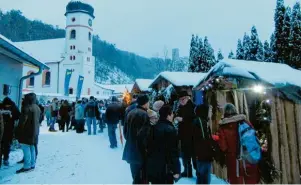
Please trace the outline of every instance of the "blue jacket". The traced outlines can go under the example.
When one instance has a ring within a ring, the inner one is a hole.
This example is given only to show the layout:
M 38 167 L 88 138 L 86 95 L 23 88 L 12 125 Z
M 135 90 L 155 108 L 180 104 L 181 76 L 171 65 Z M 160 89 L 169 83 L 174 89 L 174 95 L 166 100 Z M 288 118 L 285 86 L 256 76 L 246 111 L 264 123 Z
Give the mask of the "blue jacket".
M 76 104 L 75 109 L 75 120 L 80 120 L 84 119 L 84 109 L 83 105 L 79 104 Z

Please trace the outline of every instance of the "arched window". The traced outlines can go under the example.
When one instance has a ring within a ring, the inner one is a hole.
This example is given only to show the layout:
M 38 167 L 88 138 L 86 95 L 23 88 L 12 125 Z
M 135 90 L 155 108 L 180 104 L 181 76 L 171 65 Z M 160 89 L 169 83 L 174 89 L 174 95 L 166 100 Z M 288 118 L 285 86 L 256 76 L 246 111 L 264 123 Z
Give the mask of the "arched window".
M 70 46 L 70 50 L 74 49 L 73 48 L 73 46 Z
M 75 50 L 75 45 L 73 45 L 73 49 Z
M 71 30 L 70 35 L 70 39 L 76 39 L 76 31 L 75 30 Z
M 48 70 L 45 74 L 45 85 L 50 85 L 51 79 L 51 72 L 49 71 Z
M 92 35 L 90 31 L 89 34 L 89 38 L 88 36 L 89 40 L 90 42 L 92 38 Z
M 73 60 L 75 60 L 75 56 L 73 56 Z
M 72 95 L 73 93 L 73 88 L 71 86 L 69 89 L 69 94 Z
M 70 60 L 74 59 L 72 58 L 74 57 L 70 56 Z

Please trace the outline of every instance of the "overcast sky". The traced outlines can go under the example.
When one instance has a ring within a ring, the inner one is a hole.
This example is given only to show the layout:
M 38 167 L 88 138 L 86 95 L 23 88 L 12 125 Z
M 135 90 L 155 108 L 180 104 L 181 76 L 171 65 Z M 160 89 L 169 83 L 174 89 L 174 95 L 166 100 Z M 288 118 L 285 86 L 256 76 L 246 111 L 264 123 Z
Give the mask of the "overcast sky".
M 172 48 L 180 48 L 180 56 L 188 56 L 191 34 L 195 33 L 202 37 L 208 36 L 210 42 L 215 50 L 221 49 L 226 57 L 231 49 L 236 50 L 237 38 L 242 38 L 245 32 L 249 32 L 253 24 L 257 27 L 259 35 L 262 40 L 269 38 L 274 28 L 274 23 L 273 18 L 276 5 L 276 0 L 82 0 L 92 5 L 95 9 L 94 33 L 99 35 L 103 39 L 115 44 L 118 48 L 136 53 L 148 57 L 156 56 L 158 54 L 162 56 L 164 47 L 168 48 L 170 54 Z M 31 19 L 38 19 L 50 24 L 57 25 L 64 29 L 65 25 L 65 19 L 64 15 L 66 6 L 70 0 L 0 0 L 0 9 L 5 10 L 18 9 L 22 11 L 25 16 Z M 292 6 L 298 0 L 285 0 L 286 6 Z

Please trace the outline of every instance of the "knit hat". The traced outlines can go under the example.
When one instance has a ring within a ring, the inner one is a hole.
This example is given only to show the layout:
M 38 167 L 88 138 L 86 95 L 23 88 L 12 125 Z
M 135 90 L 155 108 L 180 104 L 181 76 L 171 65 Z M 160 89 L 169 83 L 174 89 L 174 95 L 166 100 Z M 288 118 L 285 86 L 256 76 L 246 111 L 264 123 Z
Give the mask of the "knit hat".
M 137 99 L 137 104 L 141 106 L 142 106 L 148 103 L 149 101 L 149 99 L 147 95 L 139 95 Z
M 186 92 L 188 91 L 182 91 L 178 94 L 178 98 L 182 98 L 183 97 L 188 96 L 190 95 Z
M 150 109 L 149 110 L 148 108 L 147 113 L 150 119 L 150 121 L 152 125 L 156 124 L 159 119 L 159 115 L 154 111 Z
M 159 112 L 159 111 L 164 104 L 165 103 L 161 100 L 157 100 L 159 101 L 154 102 L 153 106 L 153 110 L 157 112 Z

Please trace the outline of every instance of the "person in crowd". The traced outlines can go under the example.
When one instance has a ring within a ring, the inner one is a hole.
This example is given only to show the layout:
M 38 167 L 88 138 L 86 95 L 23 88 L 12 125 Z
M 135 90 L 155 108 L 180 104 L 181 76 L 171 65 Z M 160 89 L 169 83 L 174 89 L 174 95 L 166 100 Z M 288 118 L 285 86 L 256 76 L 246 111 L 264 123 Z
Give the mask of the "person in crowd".
M 49 129 L 50 130 L 48 131 L 55 132 L 55 128 L 54 128 L 56 121 L 57 123 L 58 115 L 59 108 L 58 105 L 58 99 L 56 98 L 54 98 L 50 107 L 51 109 L 50 108 L 51 114 L 51 123 Z
M 34 169 L 35 168 L 36 158 L 36 152 L 35 145 L 37 144 L 39 133 L 39 126 L 40 128 L 39 121 L 41 112 L 39 107 L 36 103 L 36 96 L 34 93 L 30 93 L 26 95 L 25 94 L 26 103 L 25 103 L 23 108 L 22 109 L 21 118 L 18 127 L 18 132 L 17 136 L 18 140 L 21 144 L 24 156 L 24 166 L 20 169 L 16 171 L 17 174 L 20 173 L 29 171 Z
M 62 132 L 65 132 L 65 128 L 66 126 L 66 130 L 68 133 L 70 121 L 70 116 L 71 108 L 68 101 L 66 100 L 65 99 L 59 110 L 59 112 L 61 119 L 61 126 Z
M 118 101 L 117 97 L 113 96 L 112 99 L 112 103 L 108 105 L 108 107 L 106 110 L 105 116 L 107 121 L 108 128 L 108 132 L 110 143 L 110 148 L 116 148 L 117 146 L 116 132 L 117 126 L 121 118 L 122 110 L 122 106 Z
M 74 102 L 72 102 L 71 107 L 70 116 L 70 120 L 71 122 L 69 130 L 76 129 L 76 125 L 77 125 L 75 118 L 75 107 L 76 103 Z
M 177 131 L 172 122 L 173 122 L 174 115 L 172 109 L 169 105 L 164 105 L 159 111 L 160 118 L 157 124 L 153 127 L 153 131 L 148 144 L 143 148 L 147 149 L 146 158 L 146 165 L 147 179 L 150 183 L 155 184 L 174 184 L 174 179 L 178 180 L 180 176 L 181 168 L 179 158 L 178 139 L 177 135 Z
M 145 176 L 140 174 L 145 173 L 143 167 L 143 163 L 144 163 L 142 154 L 137 145 L 138 139 L 137 134 L 138 136 L 138 132 L 142 127 L 142 126 L 146 124 L 150 124 L 150 121 L 148 116 L 147 111 L 149 108 L 149 99 L 147 95 L 140 95 L 137 99 L 137 107 L 131 111 L 129 113 L 126 118 L 125 124 L 124 127 L 124 136 L 126 140 L 126 142 L 123 154 L 123 160 L 127 161 L 130 165 L 131 172 L 133 180 L 133 184 L 144 184 L 145 182 Z
M 151 109 L 150 108 L 147 112 L 150 119 L 150 123 L 153 125 L 155 125 L 159 119 L 159 111 L 164 104 L 164 102 L 162 101 L 156 101 L 153 105 L 153 110 Z
M 197 117 L 193 122 L 194 127 L 192 137 L 193 135 L 193 145 L 194 153 L 196 157 L 197 169 L 198 173 L 199 173 L 197 177 L 196 184 L 210 184 L 211 178 L 211 164 L 213 160 L 214 155 L 213 146 L 213 142 L 211 134 L 211 130 L 209 126 L 209 119 L 211 118 L 212 114 L 212 108 L 205 104 L 204 104 L 197 106 L 195 109 L 195 113 Z
M 89 101 L 85 107 L 85 115 L 87 123 L 88 131 L 88 135 L 91 135 L 91 127 L 93 124 L 93 134 L 96 135 L 96 120 L 99 115 L 98 106 L 97 108 L 97 103 L 95 101 L 93 96 L 91 96 Z
M 51 102 L 49 101 L 47 101 L 47 103 L 45 107 L 45 114 L 47 122 L 47 126 L 49 127 L 51 123 Z
M 1 150 L 2 152 L 2 147 L 1 142 L 2 144 L 2 139 L 4 131 L 4 125 L 2 113 L 3 105 L 2 107 L 2 102 L 0 102 L 0 157 L 1 156 L 3 155 L 2 154 Z M 2 162 L 2 156 L 1 158 L 0 161 L 0 168 L 1 170 Z
M 37 102 L 37 104 L 39 107 L 41 112 L 39 122 L 41 126 L 43 121 L 44 121 L 45 113 L 45 109 L 43 105 L 41 103 Z
M 98 122 L 99 126 L 99 130 L 100 128 L 99 132 L 102 133 L 103 133 L 103 129 L 105 128 L 105 123 L 104 119 L 105 115 L 103 115 L 104 109 L 105 111 L 105 106 L 103 101 L 101 101 L 103 100 L 99 101 L 98 106 L 99 112 L 100 114 Z
M 191 101 L 190 97 L 186 91 L 181 91 L 179 94 L 179 101 L 180 105 L 177 112 L 177 116 L 175 119 L 179 124 L 179 128 L 178 130 L 182 156 L 184 168 L 184 172 L 180 176 L 185 177 L 191 178 L 192 176 L 193 178 L 191 161 L 192 161 L 194 169 L 196 169 L 196 163 L 195 158 L 193 155 L 193 139 L 192 135 L 193 131 L 193 121 L 196 117 L 194 112 L 195 106 L 193 102 Z
M 246 161 L 242 162 L 239 158 L 240 158 L 239 144 L 239 140 L 238 127 L 239 123 L 244 122 L 252 126 L 247 120 L 246 122 L 246 116 L 238 113 L 236 107 L 232 104 L 226 104 L 224 108 L 224 117 L 220 123 L 220 126 L 218 132 L 219 139 L 218 141 L 220 148 L 226 155 L 226 161 L 228 180 L 230 184 L 258 184 L 260 180 L 259 172 L 257 164 L 251 164 Z
M 16 105 L 9 97 L 5 97 L 2 104 L 3 108 L 3 112 L 2 117 L 3 115 L 4 130 L 1 147 L 2 147 L 2 152 L 0 160 L 2 160 L 2 155 L 4 160 L 3 164 L 6 166 L 9 166 L 9 156 L 11 145 L 13 140 L 14 126 L 16 121 L 19 120 L 20 116 L 20 113 L 17 106 Z
M 77 123 L 76 130 L 77 133 L 83 133 L 84 131 L 85 120 L 84 119 L 84 108 L 82 104 L 82 101 L 79 100 L 76 105 L 75 108 L 75 119 Z

